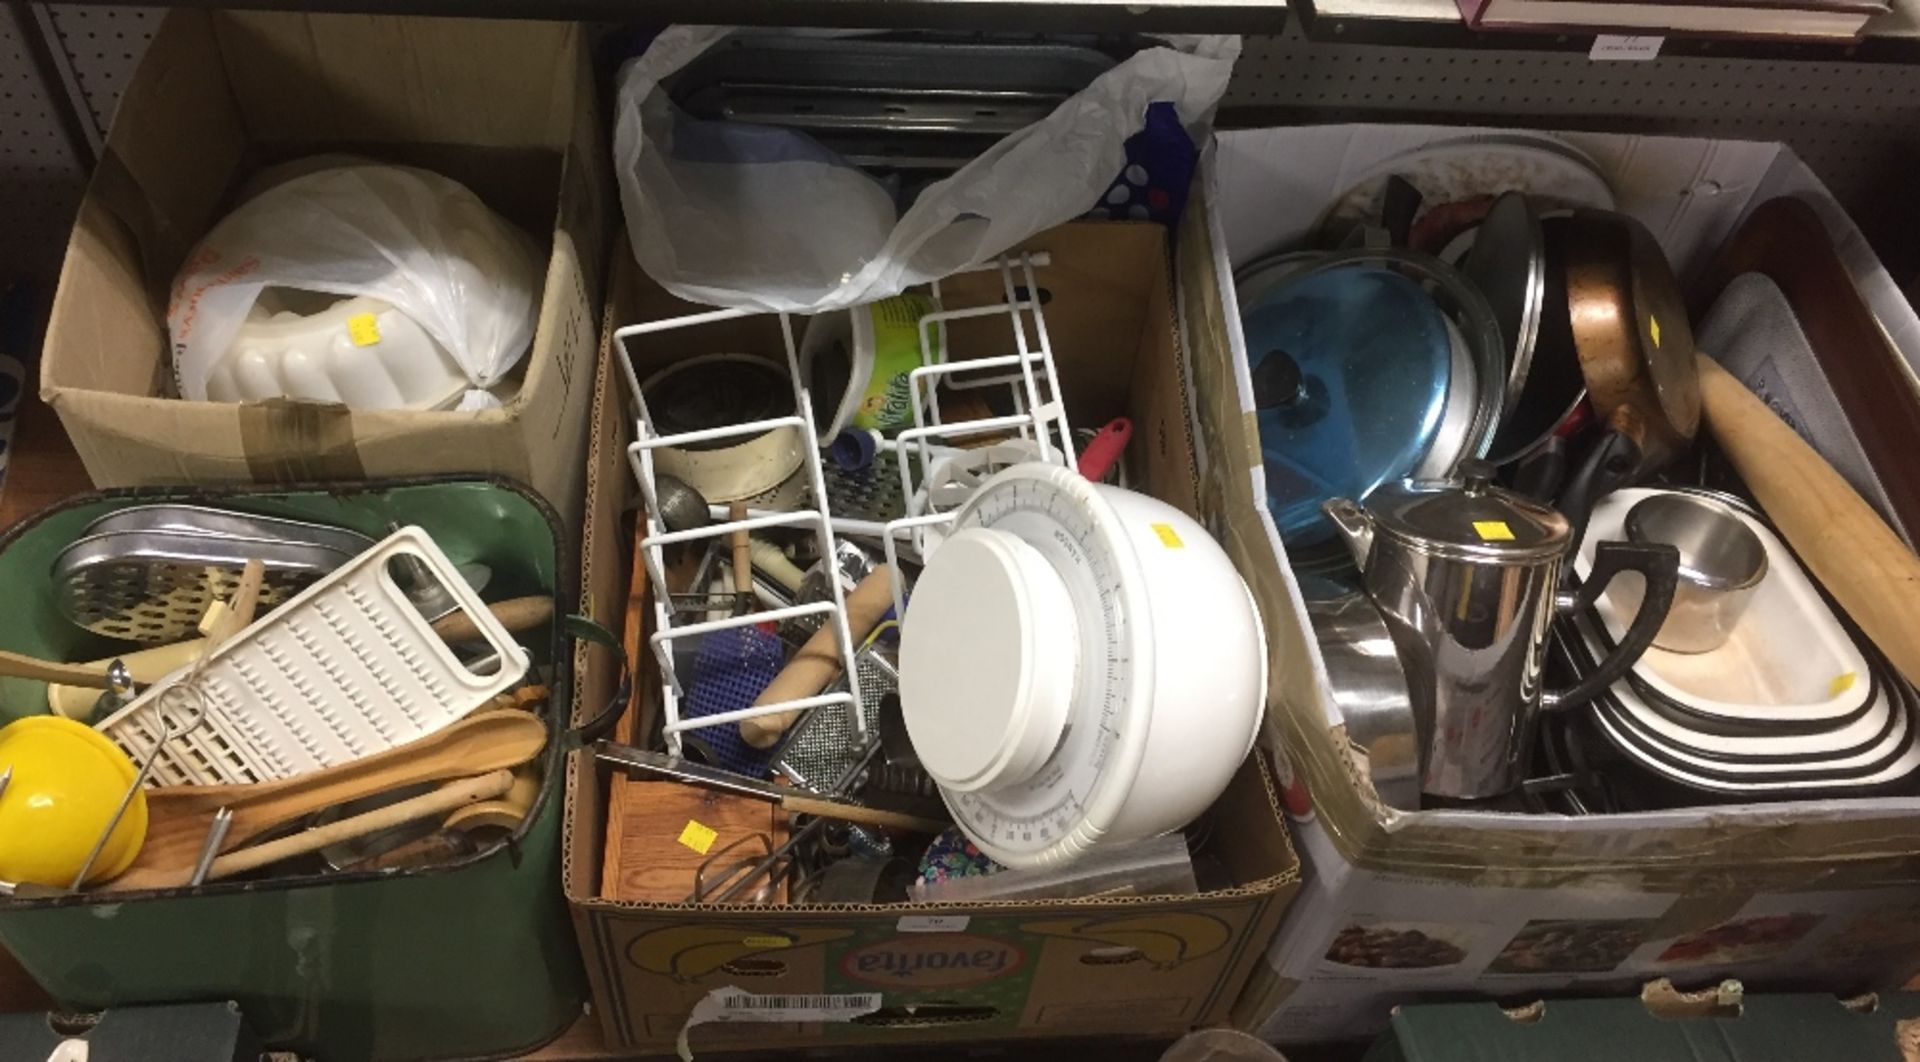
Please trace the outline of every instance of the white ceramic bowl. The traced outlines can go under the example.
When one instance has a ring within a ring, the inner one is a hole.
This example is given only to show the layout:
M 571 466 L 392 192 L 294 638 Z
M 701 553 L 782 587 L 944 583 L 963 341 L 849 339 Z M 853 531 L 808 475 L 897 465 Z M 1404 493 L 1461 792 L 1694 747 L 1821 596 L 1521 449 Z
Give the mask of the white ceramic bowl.
M 902 628 L 900 687 L 904 717 L 916 751 L 941 788 L 958 824 L 987 855 L 1009 866 L 1045 866 L 1071 861 L 1092 847 L 1154 837 L 1186 825 L 1217 799 L 1251 749 L 1261 721 L 1266 694 L 1265 636 L 1251 596 L 1225 553 L 1196 521 L 1153 497 L 1088 482 L 1070 469 L 1028 463 L 996 473 L 959 513 L 954 534 L 933 554 L 915 587 Z

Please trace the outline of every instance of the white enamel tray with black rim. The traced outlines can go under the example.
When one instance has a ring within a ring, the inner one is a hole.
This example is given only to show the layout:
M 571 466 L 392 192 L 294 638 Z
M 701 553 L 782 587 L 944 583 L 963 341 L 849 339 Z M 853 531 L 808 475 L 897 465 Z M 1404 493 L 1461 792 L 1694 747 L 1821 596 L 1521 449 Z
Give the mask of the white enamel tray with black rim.
M 1766 546 L 1769 569 L 1725 646 L 1707 653 L 1685 654 L 1650 648 L 1632 670 L 1634 683 L 1650 697 L 1681 708 L 1710 725 L 1719 724 L 1742 730 L 1826 731 L 1855 719 L 1874 701 L 1876 684 L 1865 655 L 1783 543 L 1757 517 L 1737 512 Z M 1625 539 L 1624 517 L 1634 504 L 1658 491 L 1628 488 L 1598 501 L 1574 565 L 1576 576 L 1590 572 L 1597 542 Z M 1603 595 L 1595 608 L 1609 644 L 1622 637 L 1632 616 L 1623 616 L 1609 595 Z

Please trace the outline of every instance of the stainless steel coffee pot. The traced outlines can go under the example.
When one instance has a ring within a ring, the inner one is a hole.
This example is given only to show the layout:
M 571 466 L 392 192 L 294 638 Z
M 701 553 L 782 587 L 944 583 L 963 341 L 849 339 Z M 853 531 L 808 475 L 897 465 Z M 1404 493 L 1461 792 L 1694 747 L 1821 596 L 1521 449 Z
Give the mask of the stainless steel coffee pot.
M 1422 792 L 1461 800 L 1496 796 L 1512 790 L 1520 780 L 1538 711 L 1580 706 L 1621 678 L 1650 645 L 1669 609 L 1675 591 L 1678 556 L 1672 546 L 1608 542 L 1597 545 L 1592 571 L 1576 593 L 1560 593 L 1563 571 L 1575 543 L 1567 518 L 1548 506 L 1491 485 L 1486 466 L 1471 462 L 1460 481 L 1391 483 L 1373 491 L 1364 506 L 1342 498 L 1324 504 L 1362 571 L 1363 585 L 1385 619 L 1406 673 L 1422 749 Z M 1557 615 L 1591 607 L 1613 577 L 1629 571 L 1645 577 L 1647 593 L 1625 637 L 1596 669 L 1566 691 L 1545 690 L 1542 676 L 1548 632 Z

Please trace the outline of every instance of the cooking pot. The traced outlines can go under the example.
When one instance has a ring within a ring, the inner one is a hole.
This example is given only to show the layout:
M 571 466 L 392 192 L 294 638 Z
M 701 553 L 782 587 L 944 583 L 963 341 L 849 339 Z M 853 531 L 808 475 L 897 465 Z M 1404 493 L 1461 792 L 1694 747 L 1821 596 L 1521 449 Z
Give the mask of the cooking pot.
M 1329 693 L 1340 712 L 1348 743 L 1365 757 L 1369 778 L 1382 804 L 1404 811 L 1418 810 L 1421 783 L 1418 733 L 1400 656 L 1375 604 L 1363 593 L 1345 591 L 1330 597 L 1306 597 L 1306 611 L 1327 672 Z
M 1422 792 L 1440 797 L 1474 799 L 1504 794 L 1518 783 L 1537 712 L 1582 705 L 1623 676 L 1652 642 L 1671 605 L 1677 580 L 1678 552 L 1669 544 L 1600 543 L 1590 576 L 1575 594 L 1558 593 L 1563 567 L 1574 543 L 1572 527 L 1561 512 L 1490 484 L 1491 467 L 1473 461 L 1461 481 L 1403 482 L 1376 489 L 1366 504 L 1335 498 L 1324 507 L 1361 568 L 1364 588 L 1378 607 L 1400 651 L 1421 743 Z M 1542 671 L 1550 626 L 1557 615 L 1589 609 L 1615 575 L 1631 571 L 1645 577 L 1646 589 L 1639 612 L 1616 650 L 1570 690 L 1544 690 Z

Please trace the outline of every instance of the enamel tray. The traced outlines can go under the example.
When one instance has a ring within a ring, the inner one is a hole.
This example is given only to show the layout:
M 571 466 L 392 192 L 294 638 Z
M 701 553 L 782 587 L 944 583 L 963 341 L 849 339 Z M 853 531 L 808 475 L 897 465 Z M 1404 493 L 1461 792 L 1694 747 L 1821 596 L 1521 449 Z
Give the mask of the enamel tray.
M 1837 726 L 1856 718 L 1871 704 L 1875 691 L 1867 659 L 1787 548 L 1760 520 L 1736 510 L 1767 548 L 1769 569 L 1725 646 L 1705 654 L 1680 654 L 1651 647 L 1633 669 L 1633 679 L 1648 695 L 1716 723 L 1807 731 Z M 1625 540 L 1624 517 L 1634 504 L 1658 491 L 1628 488 L 1596 502 L 1574 569 L 1583 579 L 1590 570 L 1597 542 Z M 1610 643 L 1623 636 L 1631 617 L 1620 614 L 1609 593 L 1595 607 Z
M 1895 683 L 1875 681 L 1876 697 L 1855 719 L 1826 732 L 1731 735 L 1697 731 L 1649 704 L 1626 682 L 1616 683 L 1605 695 L 1605 706 L 1622 729 L 1633 732 L 1642 742 L 1668 754 L 1670 760 L 1740 777 L 1819 770 L 1843 774 L 1879 763 L 1905 744 L 1912 724 Z M 1600 650 L 1588 617 L 1575 621 L 1585 642 L 1584 653 L 1574 654 L 1575 670 L 1583 674 L 1591 670 Z
M 1601 731 L 1617 749 L 1655 775 L 1695 789 L 1750 798 L 1801 795 L 1810 792 L 1850 792 L 1874 789 L 1903 780 L 1920 765 L 1920 732 L 1908 725 L 1904 739 L 1895 753 L 1854 773 L 1812 769 L 1755 777 L 1743 777 L 1692 765 L 1668 751 L 1648 743 L 1615 713 L 1609 698 L 1603 696 L 1592 705 L 1592 716 Z M 1902 689 L 1904 712 L 1910 716 L 1913 708 Z

